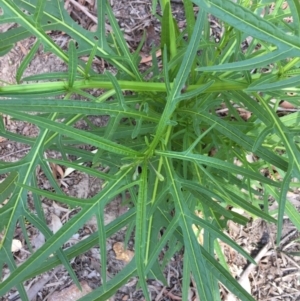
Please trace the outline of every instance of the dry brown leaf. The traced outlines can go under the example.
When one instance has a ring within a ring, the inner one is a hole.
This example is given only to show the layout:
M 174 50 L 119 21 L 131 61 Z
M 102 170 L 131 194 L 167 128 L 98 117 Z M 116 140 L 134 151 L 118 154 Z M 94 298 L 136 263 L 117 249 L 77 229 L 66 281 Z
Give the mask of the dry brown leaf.
M 152 61 L 152 56 L 150 55 L 148 56 L 142 55 L 142 58 L 141 63 L 147 63 Z M 157 50 L 156 53 L 156 57 L 160 57 L 161 55 L 161 50 Z
M 92 291 L 92 288 L 88 285 L 86 281 L 82 281 L 80 282 L 82 289 L 82 291 L 81 292 L 75 284 L 74 284 L 67 288 L 53 294 L 48 298 L 48 301 L 76 301 L 88 294 L 88 293 Z
M 29 50 L 25 48 L 21 42 L 17 42 L 17 45 L 21 50 L 24 55 L 25 57 L 29 51 Z
M 160 38 L 158 34 L 157 34 L 153 25 L 152 24 L 146 28 L 146 39 L 145 44 L 147 48 L 150 48 L 154 46 L 158 46 L 160 43 Z
M 57 171 L 60 176 L 60 178 L 63 178 L 64 174 L 64 171 L 61 166 L 57 165 L 55 166 Z
M 295 106 L 289 102 L 287 101 L 283 101 L 280 103 L 280 107 L 287 109 L 295 109 Z
M 238 108 L 237 110 L 239 113 L 239 114 L 243 119 L 244 120 L 246 121 L 251 117 L 252 113 L 242 108 Z
M 50 168 L 51 166 L 52 173 L 55 179 L 62 179 L 64 176 L 64 172 L 62 168 L 58 165 L 53 163 L 50 163 Z
M 116 255 L 116 259 L 121 260 L 127 263 L 130 262 L 134 255 L 134 252 L 131 251 L 127 249 L 125 251 L 124 244 L 125 243 L 119 242 L 118 242 L 113 245 L 113 249 Z

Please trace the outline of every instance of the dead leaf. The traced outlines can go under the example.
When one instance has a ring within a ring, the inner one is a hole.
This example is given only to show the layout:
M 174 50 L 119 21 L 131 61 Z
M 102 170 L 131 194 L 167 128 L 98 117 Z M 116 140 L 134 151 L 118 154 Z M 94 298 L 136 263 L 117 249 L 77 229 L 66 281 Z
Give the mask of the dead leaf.
M 69 287 L 58 292 L 53 293 L 48 299 L 48 301 L 76 301 L 88 294 L 88 293 L 92 291 L 92 288 L 88 285 L 86 281 L 82 281 L 80 282 L 82 289 L 82 291 L 80 291 L 78 287 L 74 284 Z
M 22 248 L 22 244 L 20 240 L 14 239 L 12 241 L 11 251 L 13 252 L 17 252 L 21 250 Z
M 59 215 L 63 212 L 69 213 L 71 210 L 63 207 L 56 203 L 57 202 L 52 202 L 54 203 L 52 204 L 55 210 L 56 211 L 54 211 L 56 215 Z
M 152 61 L 152 56 L 150 55 L 148 56 L 142 55 L 142 58 L 141 63 L 147 63 Z M 161 50 L 157 50 L 156 53 L 156 57 L 160 57 L 161 55 Z
M 126 251 L 124 248 L 124 244 L 122 242 L 118 242 L 113 245 L 113 249 L 116 255 L 116 259 L 121 260 L 128 263 L 129 262 L 130 262 L 134 255 L 134 252 L 131 251 L 127 249 Z
M 251 117 L 252 113 L 248 111 L 241 108 L 238 109 L 239 114 L 243 120 L 247 121 L 250 117 Z
M 52 229 L 53 233 L 55 234 L 63 225 L 60 219 L 57 215 L 53 214 L 51 216 L 52 221 L 51 219 Z
M 147 48 L 149 48 L 157 46 L 160 44 L 160 39 L 158 34 L 157 34 L 153 25 L 151 25 L 146 28 L 146 39 L 145 43 Z
M 40 231 L 39 234 L 34 236 L 34 237 L 31 242 L 34 245 L 35 249 L 36 250 L 40 248 L 45 242 L 45 237 Z
M 52 173 L 55 179 L 62 179 L 64 176 L 64 172 L 61 166 L 58 165 L 50 162 L 50 166 L 52 171 Z
M 287 101 L 283 101 L 280 103 L 280 107 L 287 109 L 295 109 L 295 106 L 289 102 Z

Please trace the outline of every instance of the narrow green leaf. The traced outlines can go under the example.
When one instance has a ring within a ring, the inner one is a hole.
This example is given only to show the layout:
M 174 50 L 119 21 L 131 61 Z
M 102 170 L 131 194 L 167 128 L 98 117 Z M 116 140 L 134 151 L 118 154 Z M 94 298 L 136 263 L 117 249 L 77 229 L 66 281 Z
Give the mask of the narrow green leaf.
M 146 243 L 147 245 L 146 236 L 146 230 L 147 226 L 146 211 L 147 198 L 148 194 L 147 192 L 148 180 L 148 171 L 147 164 L 143 163 L 141 167 L 142 167 L 142 172 L 140 176 L 139 185 L 139 191 L 137 203 L 136 208 L 136 219 L 135 242 L 135 257 L 137 269 L 137 273 L 139 277 L 139 283 L 141 286 L 145 297 L 147 301 L 150 301 L 150 298 L 146 281 L 145 262 L 146 261 L 145 257 Z
M 39 40 L 37 40 L 32 48 L 31 48 L 29 52 L 22 61 L 17 71 L 16 78 L 17 83 L 20 83 L 22 77 L 25 70 L 33 58 L 36 53 L 38 49 L 40 44 Z
M 13 2 L 9 0 L 3 0 L 2 5 L 6 11 L 6 13 L 10 14 L 14 17 L 27 29 L 35 36 L 40 40 L 42 44 L 49 48 L 65 62 L 68 63 L 68 56 L 61 50 L 59 46 L 54 43 L 54 42 L 44 31 L 40 30 L 40 27 L 37 27 L 35 22 L 28 16 Z M 37 16 L 42 17 L 42 4 L 44 4 L 48 1 L 40 0 L 40 6 L 37 12 Z M 78 71 L 83 74 L 83 70 L 79 67 Z
M 231 94 L 235 97 L 236 101 L 243 103 L 246 107 L 247 108 L 257 116 L 261 121 L 265 123 L 266 126 L 270 126 L 271 127 L 273 126 L 271 117 L 266 112 L 259 103 L 259 102 L 253 100 L 250 96 L 245 93 L 241 91 L 232 91 Z M 258 149 L 259 145 L 258 146 L 256 140 L 254 145 L 257 145 L 256 149 Z
M 82 207 L 87 207 L 88 205 L 92 205 L 93 202 L 92 199 L 84 200 L 84 202 L 82 202 L 82 200 L 77 198 L 64 195 L 60 195 L 56 193 L 50 192 L 46 190 L 39 189 L 34 187 L 18 183 L 18 186 L 20 186 L 24 188 L 27 188 L 28 190 L 33 192 L 39 195 L 41 195 L 53 200 L 55 200 L 59 202 L 67 204 L 72 207 L 77 207 L 75 206 Z
M 145 269 L 145 273 L 148 273 L 155 262 L 159 256 L 160 253 L 163 248 L 171 238 L 171 237 L 176 229 L 179 225 L 179 221 L 180 217 L 178 214 L 177 216 L 173 217 L 163 235 L 159 241 L 154 247 L 151 252 L 150 257 L 147 263 L 147 265 Z
M 105 20 L 106 6 L 106 1 L 97 1 L 97 14 L 98 18 L 97 31 L 96 31 L 98 38 L 98 44 L 100 48 L 110 50 L 106 40 L 106 30 L 105 26 L 106 24 Z
M 198 198 L 200 202 L 213 210 L 221 215 L 222 215 L 230 219 L 234 218 L 230 211 L 227 210 L 218 204 L 218 202 L 219 201 L 225 204 L 226 203 L 224 199 L 219 195 L 209 190 L 197 183 L 195 183 L 191 181 L 187 181 L 183 179 L 180 179 L 181 182 L 183 187 L 190 190 L 194 196 L 195 195 Z M 203 195 L 207 196 L 208 198 L 207 200 L 205 196 L 204 198 Z
M 295 145 L 293 136 L 289 133 L 288 129 L 285 128 L 280 119 L 277 115 L 275 111 L 271 108 L 266 99 L 262 98 L 258 93 L 255 93 L 255 95 L 259 100 L 267 112 L 273 122 L 273 125 L 276 130 L 277 134 L 279 135 L 282 140 L 282 142 L 284 145 L 289 158 L 289 167 L 288 171 L 292 172 L 294 174 L 299 178 L 300 178 L 300 164 L 299 159 L 300 153 L 299 148 Z M 293 166 L 292 170 L 289 169 L 292 164 Z
M 256 68 L 264 67 L 271 63 L 277 62 L 277 61 L 285 59 L 289 57 L 293 54 L 293 50 L 289 49 L 282 50 L 280 49 L 267 54 L 256 56 L 252 58 L 236 62 L 222 64 L 213 66 L 201 67 L 196 68 L 196 70 L 200 71 L 209 72 L 220 72 L 237 71 L 252 70 Z
M 63 193 L 60 187 L 60 185 L 58 185 L 57 180 L 58 179 L 54 178 L 53 172 L 50 167 L 48 163 L 45 161 L 39 156 L 38 160 L 40 163 L 41 168 L 49 181 L 51 186 L 52 186 L 57 194 L 59 194 L 63 195 Z
M 293 171 L 293 164 L 294 166 L 292 159 L 289 160 L 291 160 L 289 168 L 286 174 L 283 179 L 278 202 L 279 207 L 278 208 L 277 227 L 277 234 L 276 236 L 277 246 L 279 246 L 281 240 L 281 236 L 283 227 L 283 221 L 286 205 L 286 201 L 287 193 L 289 189 L 290 182 Z
M 68 79 L 68 72 L 44 72 L 46 73 L 42 73 L 35 75 L 28 76 L 23 78 L 23 82 L 28 81 L 40 81 L 45 80 L 49 81 L 54 80 L 63 80 Z M 77 76 L 78 79 L 82 79 L 82 77 L 81 76 Z
M 192 1 L 208 12 L 242 31 L 249 35 L 275 45 L 282 51 L 286 51 L 290 49 L 295 50 L 290 54 L 296 55 L 300 55 L 300 41 L 297 37 L 289 35 L 271 23 L 238 4 L 228 0 L 215 0 L 211 1 L 205 0 L 194 0 Z
M 126 106 L 127 108 L 125 101 L 122 91 L 118 82 L 114 76 L 109 72 L 106 72 L 105 75 L 107 75 L 110 81 L 111 81 L 116 93 L 117 99 L 121 107 L 125 110 L 126 110 Z
M 75 45 L 73 40 L 70 40 L 69 44 L 68 53 L 69 58 L 68 71 L 68 84 L 69 88 L 72 88 L 75 80 L 76 74 L 77 65 L 77 61 L 78 59 L 76 50 Z
M 81 171 L 90 175 L 97 178 L 105 180 L 113 180 L 116 178 L 112 175 L 110 175 L 106 173 L 96 170 L 93 168 L 88 167 L 80 165 L 83 163 L 78 163 L 78 164 L 67 161 L 52 159 L 47 159 L 48 162 L 51 162 L 60 165 L 66 166 L 75 170 Z
M 47 226 L 46 221 L 44 221 L 40 219 L 33 214 L 27 211 L 26 210 L 25 215 L 26 219 L 31 223 L 38 229 L 39 229 L 46 239 L 48 239 L 53 235 Z M 79 289 L 81 289 L 81 286 L 74 271 L 73 270 L 65 254 L 62 250 L 61 247 L 56 253 L 62 263 L 68 272 L 72 279 Z
M 293 22 L 293 24 L 296 30 L 295 34 L 298 36 L 299 36 L 300 32 L 300 4 L 298 0 L 287 0 L 291 14 L 292 14 Z
M 297 87 L 299 87 L 300 75 L 298 76 L 296 76 L 288 78 L 289 79 L 278 80 L 274 82 L 265 84 L 257 85 L 252 85 L 245 90 L 248 92 L 257 91 L 264 92 L 278 90 L 284 89 L 287 90 L 290 88 L 291 89 Z
M 176 101 L 180 101 L 185 100 L 187 101 L 189 99 L 197 96 L 206 91 L 206 90 L 216 81 L 212 80 L 202 86 L 193 90 L 189 92 L 184 93 L 176 98 Z
M 255 264 L 255 262 L 251 256 L 236 243 L 223 233 L 216 227 L 211 224 L 203 219 L 202 219 L 191 213 L 189 213 L 188 216 L 192 221 L 195 224 L 197 224 L 204 228 L 212 235 L 220 239 L 227 244 L 237 251 L 238 253 L 243 255 L 246 259 Z
M 13 209 L 6 225 L 6 231 L 2 238 L 3 249 L 10 252 L 13 234 L 15 230 L 15 226 L 25 207 L 27 207 L 27 191 L 20 187 L 16 187 L 12 196 L 9 201 L 13 203 Z M 18 169 L 19 179 L 22 184 L 28 185 L 33 177 L 36 165 L 39 158 L 40 149 L 47 134 L 47 130 L 41 130 L 37 139 L 35 143 L 32 147 L 30 151 L 23 161 L 29 163 L 22 166 Z M 0 250 L 1 252 L 1 245 Z
M 103 289 L 106 290 L 107 284 L 107 278 L 106 274 L 107 272 L 107 262 L 106 237 L 104 219 L 104 207 L 103 203 L 98 202 L 96 217 L 97 219 L 97 224 L 99 233 L 98 234 L 100 251 L 101 269 L 101 277 Z
M 233 293 L 239 298 L 244 301 L 255 301 L 255 299 L 247 292 L 245 290 L 231 275 L 226 269 L 215 260 L 215 258 L 210 255 L 204 248 L 200 246 L 202 252 L 206 261 L 207 267 L 211 272 L 217 278 Z
M 183 235 L 185 250 L 189 256 L 191 271 L 192 269 L 193 276 L 197 286 L 197 290 L 202 301 L 203 300 L 213 300 L 211 294 L 212 290 L 210 284 L 207 280 L 208 280 L 207 268 L 198 242 L 195 235 L 192 230 L 192 224 L 185 214 L 189 211 L 188 210 L 181 191 L 180 182 L 175 179 L 176 174 L 175 173 L 171 166 L 171 160 L 165 157 L 164 161 L 171 184 L 171 189 L 172 197 L 175 203 L 176 213 L 180 215 L 179 223 L 183 233 Z
M 42 19 L 44 8 L 45 8 L 46 0 L 37 0 L 37 3 L 35 11 L 33 18 L 38 28 L 39 26 L 40 28 L 40 24 Z
M 245 168 L 242 168 L 228 162 L 219 159 L 198 154 L 188 154 L 185 152 L 160 151 L 154 152 L 158 155 L 175 159 L 191 161 L 192 162 L 197 162 L 198 164 L 210 166 L 222 170 L 231 172 L 235 174 L 240 174 L 248 178 L 252 178 L 263 183 L 278 187 L 281 185 L 265 177 L 258 173 L 252 171 Z
M 0 56 L 3 56 L 9 52 L 10 52 L 10 51 L 13 47 L 15 45 L 11 44 L 8 44 L 10 45 L 1 46 L 0 49 Z
M 214 245 L 214 249 L 216 253 L 216 255 L 220 263 L 224 268 L 225 269 L 229 272 L 230 272 L 228 265 L 226 261 L 226 259 L 222 249 L 218 240 L 215 240 Z
M 261 210 L 254 206 L 249 202 L 245 200 L 239 196 L 234 193 L 233 193 L 227 189 L 225 189 L 228 194 L 230 195 L 232 202 L 239 206 L 241 208 L 254 215 L 255 216 L 260 217 L 264 220 L 266 220 L 273 223 L 276 223 L 276 220 L 272 217 Z
M 54 252 L 81 227 L 85 221 L 82 218 L 86 212 L 82 211 L 76 216 L 80 218 L 74 220 L 74 219 L 70 221 L 66 224 L 54 235 L 40 248 L 22 265 L 20 266 L 9 275 L 11 276 L 0 284 L 0 294 L 3 295 L 13 286 L 15 285 L 28 274 L 31 272 L 33 266 L 37 264 L 47 258 L 50 254 Z M 57 239 L 59 235 L 60 239 Z M 71 224 L 71 229 L 69 228 Z
M 167 104 L 163 112 L 159 122 L 155 136 L 153 140 L 149 149 L 149 153 L 152 153 L 156 146 L 160 141 L 165 132 L 165 129 L 168 124 L 170 120 L 171 115 L 175 109 L 176 103 L 176 98 L 180 95 L 182 88 L 183 88 L 188 77 L 196 55 L 202 34 L 203 26 L 204 24 L 205 14 L 203 10 L 199 11 L 196 23 L 195 29 L 191 38 L 189 44 L 185 53 L 181 64 L 173 85 L 172 85 L 170 94 L 167 100 Z
M 255 152 L 258 148 L 263 142 L 270 133 L 273 132 L 273 128 L 270 126 L 269 126 L 265 128 L 257 137 L 254 144 L 252 149 L 254 153 Z
M 122 50 L 123 54 L 129 63 L 130 67 L 132 71 L 131 75 L 139 81 L 143 81 L 141 74 L 138 70 L 138 68 L 134 59 L 134 57 L 130 52 L 122 33 L 117 22 L 111 7 L 110 6 L 106 1 L 106 12 L 113 30 L 114 36 L 115 36 L 119 46 Z
M 98 234 L 98 230 L 85 239 L 79 242 L 75 245 L 63 251 L 66 255 L 69 260 L 81 254 L 85 253 L 93 247 L 99 244 Z M 134 220 L 135 216 L 135 209 L 130 209 L 130 210 L 113 221 L 104 227 L 106 231 L 106 236 L 110 236 L 114 234 L 128 224 Z M 30 274 L 26 276 L 23 280 L 29 279 L 48 271 L 56 266 L 60 264 L 60 261 L 55 254 L 50 258 L 46 259 L 41 265 L 35 267 Z
M 10 277 L 3 281 L 0 285 L 0 295 L 4 295 L 11 287 L 19 283 L 23 279 L 27 277 L 32 271 L 38 263 L 43 261 L 54 252 L 74 234 L 79 228 L 83 226 L 86 221 L 94 214 L 95 208 L 98 204 L 98 202 L 103 202 L 106 204 L 109 200 L 109 198 L 113 198 L 116 194 L 117 189 L 122 185 L 129 172 L 131 172 L 130 168 L 121 171 L 117 180 L 105 186 L 102 191 L 95 196 L 95 200 L 92 206 L 86 207 L 79 212 L 76 216 L 77 217 L 70 220 L 52 236 L 47 240 L 45 244 L 32 255 L 25 263 L 21 265 L 15 270 L 10 274 Z
M 105 288 L 101 286 L 93 291 L 89 294 L 79 299 L 78 301 L 102 301 L 107 300 L 112 296 L 113 296 L 118 289 L 127 283 L 128 280 L 136 274 L 136 270 L 135 261 L 133 258 L 132 261 L 123 268 L 114 278 L 107 282 L 106 290 Z
M 94 134 L 88 133 L 85 131 L 76 129 L 66 125 L 49 120 L 36 116 L 19 113 L 8 110 L 1 110 L 9 115 L 13 116 L 22 120 L 27 120 L 25 121 L 31 122 L 41 127 L 57 132 L 61 134 L 66 135 L 79 141 L 93 145 L 98 147 L 102 149 L 110 151 L 114 153 L 129 156 L 140 156 L 139 152 L 133 150 L 127 147 L 120 145 L 109 140 L 104 139 Z
M 183 1 L 185 14 L 186 19 L 187 23 L 187 28 L 188 36 L 191 37 L 195 26 L 195 19 L 193 7 L 193 4 L 191 0 L 185 0 L 187 1 Z
M 51 99 L 36 99 L 32 100 L 31 98 L 27 97 L 23 99 L 5 100 L 1 100 L 0 109 L 5 108 L 9 109 L 13 108 L 17 111 L 40 112 L 47 112 L 58 113 L 73 114 L 96 115 L 107 115 L 114 116 L 123 115 L 128 117 L 137 118 L 141 117 L 145 120 L 156 122 L 159 120 L 157 116 L 153 115 L 149 112 L 148 114 L 135 110 L 131 109 L 125 105 L 123 100 L 123 107 L 119 104 L 115 102 L 113 103 L 95 103 L 79 101 L 71 101 Z
M 16 182 L 18 179 L 18 174 L 15 170 L 14 172 L 11 172 L 0 184 L 0 203 L 2 203 L 13 191 L 15 187 Z
M 91 69 L 92 63 L 97 51 L 97 45 L 95 44 L 90 54 L 84 70 L 86 78 L 87 76 L 88 78 L 89 73 Z M 102 1 L 100 1 L 100 3 L 105 3 Z
M 170 3 L 169 1 L 166 1 L 166 3 L 163 10 L 162 25 L 161 42 L 161 48 L 164 52 L 164 48 L 166 47 L 168 54 L 167 62 L 168 61 L 169 61 L 174 57 L 175 57 L 177 51 L 176 44 L 176 39 L 175 28 L 174 26 Z
M 291 202 L 288 198 L 285 205 L 285 207 L 286 213 L 293 224 L 295 225 L 298 230 L 299 232 L 300 230 L 300 214 L 293 204 Z
M 169 95 L 171 90 L 170 83 L 169 73 L 168 60 L 168 49 L 166 45 L 165 45 L 162 47 L 163 51 L 163 67 L 164 83 L 165 81 L 167 95 Z
M 12 271 L 16 270 L 17 267 L 11 251 L 7 251 L 9 252 L 6 252 L 6 262 L 11 272 Z M 23 284 L 22 283 L 18 283 L 16 286 L 17 289 L 19 293 L 21 298 L 22 298 L 22 301 L 30 301 L 28 297 L 25 289 Z
M 229 123 L 224 121 L 220 118 L 206 113 L 207 112 L 195 112 L 194 110 L 186 109 L 182 109 L 182 113 L 183 112 L 189 113 L 191 116 L 195 115 L 205 122 L 209 124 L 215 124 L 217 125 L 213 128 L 218 131 L 230 139 L 243 146 L 246 150 L 251 151 L 253 146 L 255 142 L 250 137 L 246 136 L 243 132 L 239 130 L 233 125 Z M 284 159 L 265 148 L 261 146 L 257 149 L 256 154 L 263 159 L 277 167 L 285 171 L 286 171 L 288 167 L 288 163 Z
M 0 231 L 6 231 L 8 223 L 10 219 L 12 212 L 14 208 L 14 206 L 13 202 L 10 202 L 1 208 L 0 209 Z M 2 241 L 0 241 L 0 246 L 1 248 Z
M 190 38 L 190 41 L 187 48 L 186 53 L 185 53 L 179 70 L 177 74 L 178 74 L 174 81 L 174 84 L 172 88 L 172 96 L 173 96 L 175 100 L 176 98 L 180 93 L 185 84 L 191 70 L 198 48 L 198 46 L 202 37 L 202 32 L 206 15 L 202 9 L 198 14 L 193 34 Z M 174 101 L 171 98 L 171 102 Z
M 184 253 L 183 265 L 183 269 L 182 286 L 182 300 L 188 300 L 188 296 L 189 294 L 191 277 L 190 276 L 190 269 L 189 258 L 187 252 Z

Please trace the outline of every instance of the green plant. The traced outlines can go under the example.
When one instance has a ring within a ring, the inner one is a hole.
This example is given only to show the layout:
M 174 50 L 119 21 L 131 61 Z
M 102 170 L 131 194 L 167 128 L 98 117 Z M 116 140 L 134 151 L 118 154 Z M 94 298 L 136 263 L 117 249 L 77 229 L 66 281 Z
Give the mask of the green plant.
M 220 300 L 218 285 L 219 281 L 242 300 L 254 300 L 230 274 L 219 244 L 219 239 L 228 244 L 253 262 L 252 258 L 239 246 L 222 233 L 229 219 L 244 225 L 248 219 L 228 209 L 232 207 L 242 208 L 251 215 L 277 224 L 279 241 L 284 213 L 300 228 L 299 213 L 286 199 L 292 177 L 300 179 L 298 111 L 282 117 L 275 113 L 280 100 L 285 99 L 298 106 L 300 46 L 300 6 L 298 0 L 288 0 L 288 8 L 282 9 L 283 0 L 277 2 L 271 7 L 272 1 L 195 0 L 193 4 L 200 8 L 195 19 L 192 1 L 184 0 L 187 25 L 185 32 L 180 32 L 172 16 L 169 0 L 160 1 L 163 14 L 161 43 L 163 67 L 161 71 L 153 55 L 153 66 L 143 73 L 139 68 L 139 49 L 131 54 L 110 7 L 105 1 L 98 1 L 98 28 L 96 33 L 87 32 L 75 23 L 64 10 L 62 1 L 28 0 L 1 0 L 0 23 L 17 22 L 20 26 L 0 35 L 1 54 L 8 52 L 16 42 L 30 36 L 36 36 L 36 44 L 24 59 L 17 73 L 17 84 L 0 86 L 0 112 L 36 125 L 41 130 L 35 139 L 8 132 L 0 120 L 0 136 L 31 145 L 31 150 L 22 160 L 12 163 L 0 162 L 0 173 L 8 175 L 1 185 L 1 202 L 9 198 L 8 202 L 0 208 L 0 228 L 2 235 L 0 254 L 0 266 L 7 264 L 11 272 L 10 276 L 0 284 L 0 296 L 16 285 L 22 300 L 28 300 L 22 282 L 62 263 L 78 285 L 77 280 L 68 260 L 99 244 L 101 251 L 102 286 L 80 300 L 105 300 L 136 274 L 147 301 L 150 300 L 145 279 L 156 277 L 163 280 L 162 266 L 157 257 L 166 245 L 170 247 L 165 262 L 184 246 L 184 267 L 182 299 L 186 301 L 191 274 L 195 282 L 201 300 Z M 58 185 L 49 168 L 49 162 L 71 167 L 104 180 L 103 189 L 91 199 L 84 200 L 67 196 Z M 125 226 L 135 234 L 135 258 L 111 280 L 106 280 L 106 239 Z M 17 223 L 23 226 L 26 220 L 45 235 L 48 241 L 17 268 L 11 250 L 12 240 Z M 68 72 L 45 74 L 22 78 L 23 73 L 40 45 L 61 58 L 68 66 Z M 78 213 L 54 234 L 48 229 L 41 206 L 40 195 L 78 209 Z M 104 225 L 104 207 L 118 195 L 126 192 L 130 199 L 131 209 L 108 225 Z M 67 250 L 60 247 L 94 215 L 97 219 L 99 231 Z M 110 116 L 107 126 L 84 131 L 76 128 L 74 124 L 90 115 Z M 72 37 L 66 53 L 46 35 L 48 30 L 60 30 Z M 219 44 L 211 40 L 208 12 L 223 22 L 224 32 Z M 90 68 L 96 55 L 118 70 L 115 77 L 109 71 L 102 75 L 97 74 Z M 53 192 L 39 189 L 34 172 L 39 165 L 53 187 Z M 268 196 L 272 196 L 279 203 L 278 212 L 268 212 Z M 62 160 L 45 159 L 44 153 L 49 150 L 61 152 Z M 204 230 L 204 242 L 200 246 L 191 225 Z M 247 121 L 242 119 L 237 108 L 245 109 L 253 114 Z M 79 144 L 91 145 L 98 149 L 97 153 L 80 150 Z M 103 94 L 97 98 L 85 91 L 92 88 L 103 89 Z M 104 23 L 107 17 L 114 32 L 106 36 Z M 253 37 L 246 50 L 241 49 L 241 43 L 248 35 Z M 224 103 L 229 113 L 221 117 L 216 111 Z M 34 211 L 28 207 L 27 193 L 33 193 Z M 247 157 L 251 152 L 255 155 L 255 162 L 248 162 Z M 108 173 L 97 171 L 98 166 L 110 168 Z M 87 64 L 80 60 L 82 55 L 90 55 Z M 293 23 L 285 22 L 283 18 L 293 16 Z M 81 158 L 71 162 L 69 154 Z M 275 172 L 281 180 L 270 179 Z M 78 164 L 92 162 L 92 167 Z M 201 218 L 194 213 L 201 210 Z M 262 72 L 264 66 L 269 72 Z

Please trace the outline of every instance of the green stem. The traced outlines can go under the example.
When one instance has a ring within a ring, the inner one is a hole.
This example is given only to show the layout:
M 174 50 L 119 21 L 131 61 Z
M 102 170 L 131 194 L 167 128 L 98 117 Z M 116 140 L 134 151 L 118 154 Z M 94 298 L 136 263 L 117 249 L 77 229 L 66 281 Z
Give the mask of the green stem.
M 12 85 L 5 86 L 0 88 L 0 96 L 13 96 L 11 97 L 22 95 L 22 96 L 39 94 L 43 93 L 60 92 L 61 94 L 65 93 L 69 91 L 68 84 L 66 81 L 58 81 L 60 82 L 34 83 L 30 84 Z M 164 83 L 145 82 L 123 81 L 118 81 L 119 84 L 122 90 L 141 92 L 166 92 L 166 87 Z M 221 81 L 217 81 L 206 90 L 205 93 L 220 92 L 234 90 L 244 90 L 249 86 L 245 82 Z M 83 80 L 79 80 L 74 82 L 73 89 L 92 89 L 96 88 L 101 89 L 113 89 L 113 84 L 109 81 Z M 199 88 L 204 85 L 191 85 L 187 87 L 186 91 L 188 92 Z M 173 83 L 169 84 L 172 88 Z

